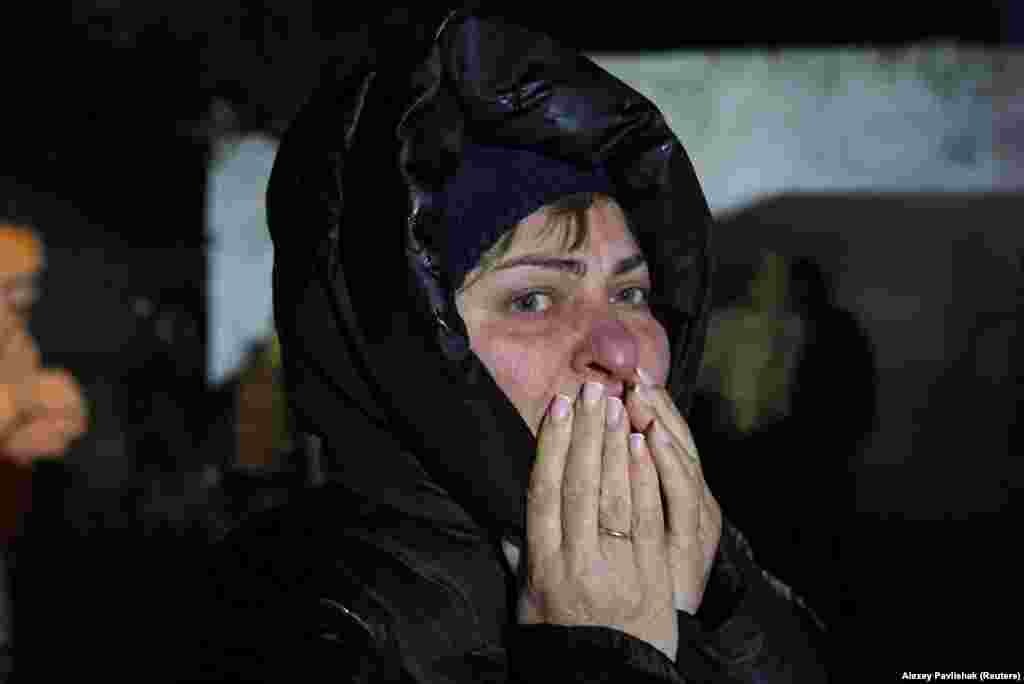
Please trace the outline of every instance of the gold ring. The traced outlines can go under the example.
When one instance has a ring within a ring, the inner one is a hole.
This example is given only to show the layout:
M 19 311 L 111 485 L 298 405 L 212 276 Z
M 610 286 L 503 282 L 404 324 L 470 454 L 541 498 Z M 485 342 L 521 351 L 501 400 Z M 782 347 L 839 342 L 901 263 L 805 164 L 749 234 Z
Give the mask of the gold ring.
M 632 540 L 632 534 L 628 532 L 624 532 L 612 529 L 600 525 L 598 526 L 600 534 L 601 533 L 612 537 L 619 538 L 628 540 Z

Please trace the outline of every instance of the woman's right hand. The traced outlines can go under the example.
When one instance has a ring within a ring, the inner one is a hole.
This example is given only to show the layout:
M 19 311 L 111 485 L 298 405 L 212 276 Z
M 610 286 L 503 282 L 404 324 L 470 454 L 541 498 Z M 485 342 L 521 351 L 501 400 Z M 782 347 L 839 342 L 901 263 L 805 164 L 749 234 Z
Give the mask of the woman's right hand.
M 658 474 L 642 434 L 630 434 L 630 422 L 619 398 L 604 396 L 604 385 L 587 382 L 574 403 L 561 394 L 554 399 L 538 433 L 538 450 L 527 494 L 527 543 L 524 581 L 518 609 L 520 622 L 612 627 L 652 644 L 674 661 L 678 644 L 678 629 L 673 597 L 673 585 L 666 551 L 665 528 Z M 628 537 L 607 533 L 614 530 Z

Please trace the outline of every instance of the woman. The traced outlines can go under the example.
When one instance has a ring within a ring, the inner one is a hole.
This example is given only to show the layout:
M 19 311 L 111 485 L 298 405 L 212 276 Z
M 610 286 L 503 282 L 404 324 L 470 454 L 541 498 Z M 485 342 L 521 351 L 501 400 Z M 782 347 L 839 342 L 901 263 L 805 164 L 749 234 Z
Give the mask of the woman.
M 358 67 L 318 91 L 283 139 L 267 193 L 275 249 L 275 315 L 294 420 L 321 448 L 327 484 L 251 521 L 225 541 L 217 562 L 223 621 L 213 623 L 208 677 L 284 681 L 325 676 L 342 681 L 478 682 L 483 681 L 823 681 L 814 643 L 821 630 L 786 588 L 763 575 L 703 482 L 698 455 L 682 415 L 698 368 L 707 306 L 709 212 L 688 158 L 654 105 L 589 61 L 528 30 L 462 11 L 446 18 L 427 45 L 400 57 Z

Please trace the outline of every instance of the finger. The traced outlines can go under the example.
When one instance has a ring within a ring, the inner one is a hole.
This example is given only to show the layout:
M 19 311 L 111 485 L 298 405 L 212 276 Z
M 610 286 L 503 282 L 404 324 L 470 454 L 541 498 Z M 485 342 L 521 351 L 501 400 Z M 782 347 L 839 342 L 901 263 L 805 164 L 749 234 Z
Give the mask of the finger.
M 646 433 L 656 420 L 660 420 L 668 429 L 680 447 L 679 454 L 683 459 L 684 466 L 689 470 L 699 473 L 701 478 L 700 465 L 693 439 L 688 427 L 666 391 L 662 388 L 653 387 L 638 383 L 627 393 L 627 405 L 633 424 L 633 429 Z
M 691 430 L 687 422 L 664 389 L 655 392 L 659 415 L 683 448 L 685 454 L 695 464 L 700 465 L 700 456 Z
M 696 541 L 701 545 L 700 549 L 709 566 L 720 535 L 721 514 L 716 501 L 703 477 L 699 461 L 689 454 L 676 435 L 670 433 L 660 416 L 652 426 L 649 441 L 656 456 L 672 452 L 676 455 L 665 461 L 654 459 L 659 466 L 659 475 L 662 479 L 662 488 L 666 495 L 666 515 L 669 531 L 673 544 L 680 548 L 687 548 Z M 662 468 L 675 471 L 681 468 L 685 476 L 680 480 L 671 480 L 667 487 Z M 682 490 L 673 491 L 673 482 L 684 486 Z
M 529 553 L 543 557 L 560 547 L 562 538 L 561 495 L 566 457 L 572 429 L 572 400 L 564 395 L 557 395 L 552 401 L 538 432 L 537 456 L 532 468 L 527 493 L 527 505 L 526 522 Z
M 680 448 L 674 436 L 670 435 L 661 420 L 655 420 L 647 434 L 647 441 L 657 472 L 664 499 L 666 526 L 669 534 L 676 545 L 686 545 L 696 542 L 701 519 L 702 496 L 703 482 L 697 480 L 691 472 L 687 470 L 683 464 L 684 457 L 679 454 Z
M 626 532 L 630 531 L 632 521 L 629 471 L 628 418 L 625 414 L 623 403 L 616 397 L 607 397 L 606 402 L 606 430 L 602 463 L 599 512 L 599 525 L 611 530 Z
M 704 482 L 701 500 L 701 507 L 700 530 L 701 534 L 706 536 L 710 539 L 717 539 L 720 535 L 722 527 L 722 515 L 720 506 L 716 498 Z
M 693 457 L 699 460 L 699 456 L 694 439 L 688 425 L 664 386 L 655 386 L 647 374 L 637 367 L 637 378 L 640 386 L 651 389 L 650 393 L 643 393 L 643 397 L 649 402 L 656 413 L 665 423 L 668 428 Z
M 577 399 L 571 444 L 568 451 L 562 490 L 562 509 L 563 547 L 577 551 L 596 548 L 602 455 L 606 417 L 604 387 L 601 383 L 587 381 Z
M 657 416 L 656 409 L 650 396 L 653 392 L 652 388 L 639 383 L 628 387 L 625 396 L 625 403 L 631 422 L 633 432 L 645 433 Z
M 665 526 L 657 472 L 642 433 L 632 433 L 629 437 L 630 463 L 631 502 L 633 521 L 631 526 L 634 550 L 639 568 L 648 573 L 653 573 L 663 551 Z
M 703 499 L 705 505 L 710 513 L 710 517 L 715 529 L 720 532 L 723 525 L 723 518 L 720 505 L 715 496 L 705 484 L 704 498 Z
M 709 491 L 705 490 L 705 495 L 702 499 L 702 503 L 700 519 L 700 526 L 698 532 L 705 556 L 707 571 L 710 569 L 722 533 L 722 514 L 717 502 Z

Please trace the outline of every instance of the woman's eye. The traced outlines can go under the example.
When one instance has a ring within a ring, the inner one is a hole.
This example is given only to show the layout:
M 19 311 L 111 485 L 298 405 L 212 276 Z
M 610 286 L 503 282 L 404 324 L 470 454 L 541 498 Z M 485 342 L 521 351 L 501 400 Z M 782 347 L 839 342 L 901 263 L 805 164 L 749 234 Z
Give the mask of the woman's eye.
M 647 306 L 649 298 L 649 289 L 642 287 L 630 287 L 619 292 L 619 299 L 629 305 L 634 306 Z
M 537 313 L 549 309 L 552 303 L 552 297 L 548 294 L 540 292 L 529 292 L 512 300 L 511 305 L 512 311 L 516 313 Z

